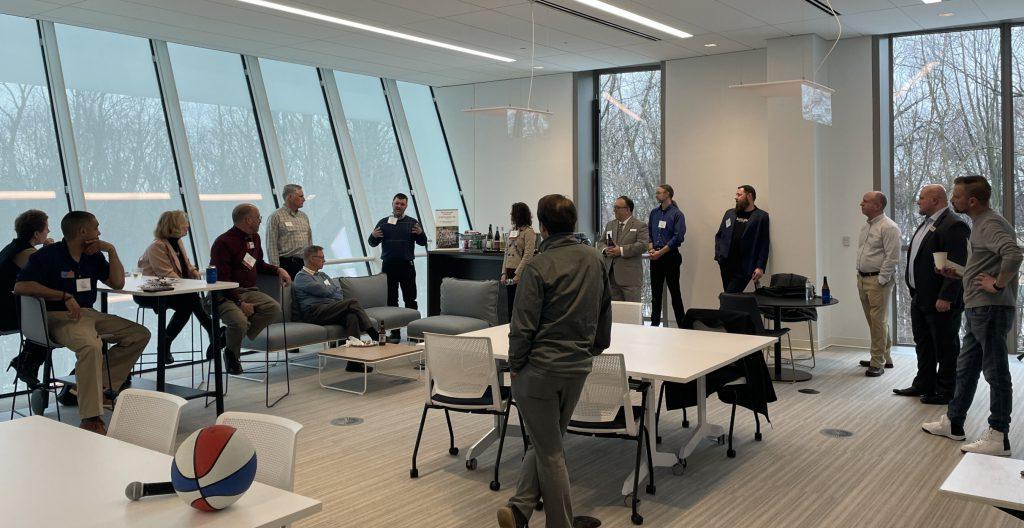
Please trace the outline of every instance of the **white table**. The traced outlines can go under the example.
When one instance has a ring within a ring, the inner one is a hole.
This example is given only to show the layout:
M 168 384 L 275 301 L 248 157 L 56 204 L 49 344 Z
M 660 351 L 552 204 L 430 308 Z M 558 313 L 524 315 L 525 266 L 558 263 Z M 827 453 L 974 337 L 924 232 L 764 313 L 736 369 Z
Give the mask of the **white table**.
M 157 302 L 157 350 L 164 350 L 166 335 L 166 315 L 165 302 L 168 297 L 187 294 L 199 294 L 208 291 L 211 295 L 211 347 L 215 350 L 219 350 L 216 340 L 219 333 L 219 313 L 216 307 L 216 292 L 237 288 L 239 283 L 219 281 L 210 285 L 204 280 L 174 278 L 170 279 L 173 290 L 153 292 L 142 291 L 143 284 L 157 277 L 141 276 L 126 279 L 123 287 L 119 289 L 110 288 L 100 283 L 97 289 L 101 294 L 101 311 L 108 312 L 108 294 L 112 293 L 155 298 Z M 158 352 L 155 391 L 170 392 L 187 399 L 191 399 L 208 395 L 211 391 L 197 391 L 187 387 L 169 386 L 165 383 L 165 375 L 166 367 L 163 354 Z M 223 413 L 222 366 L 220 354 L 214 354 L 215 389 L 212 393 L 216 401 L 216 411 L 218 415 Z
M 1015 459 L 972 453 L 966 453 L 939 489 L 941 493 L 965 500 L 982 503 L 999 508 L 1016 517 L 1024 519 L 1024 478 L 1021 473 L 1024 469 L 1024 461 Z
M 655 467 L 672 467 L 689 456 L 704 437 L 718 437 L 725 431 L 720 425 L 706 423 L 706 375 L 743 357 L 771 345 L 776 339 L 768 337 L 612 323 L 611 346 L 604 352 L 623 354 L 627 375 L 650 382 L 646 422 L 652 439 L 656 439 L 658 435 L 655 417 L 660 384 L 666 381 L 682 383 L 697 381 L 698 426 L 690 429 L 688 438 L 677 452 L 653 451 L 652 456 Z M 494 357 L 508 359 L 508 339 L 509 325 L 503 325 L 461 335 L 490 338 Z M 466 456 L 467 460 L 476 456 L 490 445 L 497 436 L 496 428 L 470 449 Z M 623 484 L 623 496 L 632 492 L 632 472 Z M 647 469 L 645 465 L 641 469 L 641 481 L 646 477 Z
M 225 510 L 213 513 L 201 512 L 190 507 L 175 495 L 149 497 L 132 503 L 125 496 L 125 487 L 131 482 L 165 482 L 170 478 L 171 456 L 82 430 L 47 418 L 34 416 L 0 423 L 0 452 L 8 453 L 0 477 L 0 505 L 4 526 L 89 527 L 115 528 L 120 527 L 279 527 L 320 512 L 323 507 L 319 501 L 255 482 L 240 500 Z

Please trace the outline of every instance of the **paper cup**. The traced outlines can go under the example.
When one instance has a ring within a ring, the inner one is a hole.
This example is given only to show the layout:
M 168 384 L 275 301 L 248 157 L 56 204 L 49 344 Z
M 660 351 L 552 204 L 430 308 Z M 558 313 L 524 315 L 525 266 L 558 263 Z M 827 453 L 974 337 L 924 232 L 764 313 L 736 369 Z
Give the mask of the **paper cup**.
M 933 255 L 934 260 L 935 268 L 941 270 L 945 269 L 947 262 L 947 252 L 934 252 Z

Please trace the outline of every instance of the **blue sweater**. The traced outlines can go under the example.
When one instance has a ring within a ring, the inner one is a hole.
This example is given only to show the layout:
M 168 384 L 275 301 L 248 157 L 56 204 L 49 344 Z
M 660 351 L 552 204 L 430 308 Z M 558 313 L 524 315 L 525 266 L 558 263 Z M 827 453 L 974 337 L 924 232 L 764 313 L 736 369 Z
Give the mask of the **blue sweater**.
M 301 269 L 294 278 L 292 290 L 295 300 L 299 304 L 300 310 L 304 314 L 311 308 L 320 303 L 342 300 L 343 296 L 341 288 L 331 281 L 328 275 L 321 271 L 312 276 L 306 269 Z
M 413 217 L 405 215 L 393 225 L 388 223 L 389 217 L 382 218 L 374 227 L 382 229 L 383 238 L 374 237 L 372 232 L 368 238 L 369 245 L 375 247 L 383 243 L 381 259 L 386 263 L 393 262 L 414 261 L 414 247 L 416 243 L 422 246 L 427 246 L 427 239 L 425 231 L 418 235 L 412 235 L 411 228 L 419 222 Z
M 669 207 L 663 210 L 660 206 L 655 208 L 649 215 L 648 227 L 651 243 L 656 250 L 666 246 L 673 250 L 677 250 L 684 240 L 686 230 L 685 217 L 674 202 Z M 660 227 L 662 221 L 666 222 L 664 227 Z

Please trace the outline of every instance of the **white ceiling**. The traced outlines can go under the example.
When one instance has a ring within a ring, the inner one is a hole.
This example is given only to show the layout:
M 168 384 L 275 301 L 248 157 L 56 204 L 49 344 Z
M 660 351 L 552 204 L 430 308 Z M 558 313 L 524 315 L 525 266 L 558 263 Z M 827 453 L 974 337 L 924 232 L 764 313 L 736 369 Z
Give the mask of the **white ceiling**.
M 236 52 L 439 86 L 522 77 L 530 72 L 531 2 L 523 0 L 274 0 L 282 3 L 515 58 L 516 63 L 506 63 L 389 38 L 228 0 L 0 0 L 0 12 Z M 657 36 L 663 40 L 654 42 L 538 5 L 533 8 L 536 24 L 536 64 L 544 68 L 537 73 L 555 73 L 654 63 L 663 60 L 763 48 L 767 39 L 809 33 L 833 40 L 838 33 L 835 20 L 802 0 L 606 0 L 612 3 L 695 35 L 682 40 L 609 15 L 570 0 L 552 0 L 556 3 Z M 842 14 L 843 37 L 892 33 L 1024 18 L 1024 0 L 946 0 L 929 6 L 918 0 L 831 0 L 833 7 Z M 954 16 L 939 17 L 945 11 Z

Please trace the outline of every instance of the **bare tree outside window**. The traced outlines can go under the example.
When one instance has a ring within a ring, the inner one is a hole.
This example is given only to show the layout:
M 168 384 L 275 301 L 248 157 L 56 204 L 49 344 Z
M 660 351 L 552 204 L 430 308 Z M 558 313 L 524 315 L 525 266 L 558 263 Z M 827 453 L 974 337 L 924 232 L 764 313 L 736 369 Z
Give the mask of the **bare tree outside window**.
M 1011 37 L 1012 59 L 1011 66 L 1013 74 L 1012 79 L 1014 130 L 1015 143 L 1014 148 L 1013 183 L 1013 200 L 1015 211 L 1015 221 L 1018 244 L 1024 246 L 1024 27 L 1018 26 L 1011 29 Z M 1021 325 L 1024 320 L 1024 283 L 1018 285 L 1016 332 L 1017 352 L 1024 352 L 1024 332 Z
M 1000 79 L 1000 29 L 995 28 L 898 37 L 892 40 L 892 69 L 893 157 L 894 185 L 892 198 L 894 219 L 903 233 L 904 254 L 921 219 L 916 206 L 917 193 L 925 184 L 938 183 L 951 189 L 954 178 L 964 175 L 977 174 L 987 177 L 993 186 L 992 206 L 999 211 L 1002 201 L 1002 158 Z M 905 259 L 901 258 L 897 274 L 896 323 L 896 341 L 901 344 L 913 343 L 909 309 L 910 296 L 904 280 Z
M 612 206 L 615 199 L 621 195 L 629 196 L 635 203 L 634 215 L 646 223 L 649 212 L 657 205 L 654 195 L 655 187 L 662 183 L 662 120 L 661 105 L 662 89 L 660 69 L 642 71 L 600 74 L 598 83 L 599 119 L 599 229 L 613 218 Z M 651 296 L 649 274 L 649 262 L 644 262 L 643 315 L 651 316 Z

